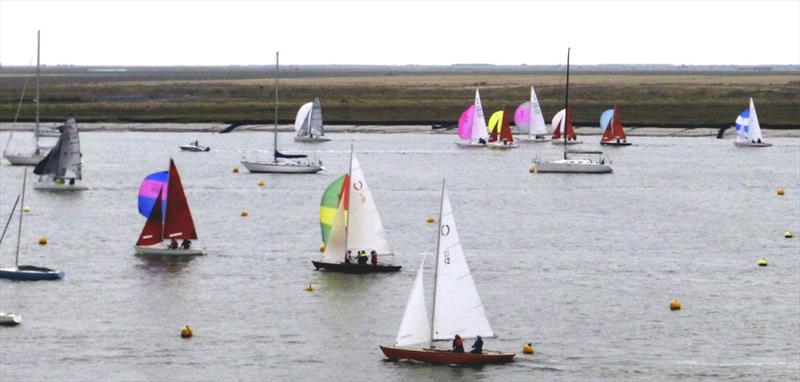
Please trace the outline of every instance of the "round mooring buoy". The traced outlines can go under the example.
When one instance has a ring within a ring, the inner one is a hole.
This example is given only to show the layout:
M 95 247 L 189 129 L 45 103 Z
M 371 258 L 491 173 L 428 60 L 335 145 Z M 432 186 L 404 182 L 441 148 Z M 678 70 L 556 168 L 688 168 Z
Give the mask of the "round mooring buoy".
M 785 192 L 784 187 L 783 189 L 782 187 L 777 189 L 777 195 L 782 196 L 786 193 Z
M 326 248 L 326 246 L 324 243 L 320 245 L 319 250 L 321 252 L 325 252 Z
M 233 173 L 239 173 L 240 169 L 239 171 L 239 167 L 234 167 L 232 170 Z
M 249 212 L 247 210 L 243 210 L 240 214 L 241 217 L 245 217 L 249 216 Z
M 428 216 L 426 220 L 427 223 L 431 224 L 435 222 L 435 219 L 433 217 L 429 216 Z
M 26 206 L 24 207 L 23 208 L 23 212 L 28 213 L 30 213 L 30 207 Z
M 784 237 L 787 238 L 791 238 L 793 237 L 793 233 L 791 231 L 787 231 L 784 233 Z
M 313 292 L 314 290 L 314 288 L 312 284 L 308 284 L 305 289 L 306 292 Z
M 192 329 L 187 325 L 186 325 L 181 329 L 180 334 L 181 338 L 191 338 L 193 335 Z
M 533 343 L 528 343 L 523 346 L 523 350 L 522 350 L 524 354 L 533 354 L 534 352 L 534 348 L 532 344 Z
M 529 168 L 529 173 L 536 173 L 537 171 L 536 167 L 534 166 L 533 166 Z
M 43 235 L 41 236 L 40 236 L 38 240 L 38 244 L 42 246 L 47 245 L 48 241 L 47 237 Z
M 765 258 L 761 258 L 758 262 L 758 265 L 762 267 L 766 267 L 768 264 L 767 260 Z
M 264 187 L 265 185 L 265 184 L 264 180 L 259 180 L 258 185 L 260 187 Z
M 680 310 L 682 306 L 680 302 L 677 300 L 672 300 L 670 303 L 670 310 Z

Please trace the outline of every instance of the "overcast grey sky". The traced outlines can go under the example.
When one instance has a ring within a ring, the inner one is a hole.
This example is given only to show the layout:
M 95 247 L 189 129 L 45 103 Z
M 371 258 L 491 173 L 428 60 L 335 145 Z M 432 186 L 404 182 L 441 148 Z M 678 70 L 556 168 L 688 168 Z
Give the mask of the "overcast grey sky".
M 283 64 L 441 64 L 464 63 L 519 64 L 563 64 L 566 48 L 572 46 L 574 64 L 630 63 L 703 64 L 800 64 L 800 1 L 683 1 L 661 2 L 608 1 L 510 2 L 448 1 L 367 2 L 177 1 L 34 1 L 0 0 L 0 62 L 4 65 L 28 65 L 34 57 L 36 29 L 42 29 L 42 60 L 43 64 L 108 65 L 271 65 L 275 50 L 280 50 Z

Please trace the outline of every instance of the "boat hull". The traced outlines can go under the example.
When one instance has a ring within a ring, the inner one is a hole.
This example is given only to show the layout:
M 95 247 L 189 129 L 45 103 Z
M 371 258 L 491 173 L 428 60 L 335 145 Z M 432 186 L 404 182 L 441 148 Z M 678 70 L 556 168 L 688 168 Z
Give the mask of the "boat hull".
M 576 140 L 566 141 L 567 146 L 568 145 L 581 144 L 582 142 L 583 141 Z M 559 145 L 563 145 L 564 143 L 563 139 L 559 139 L 557 140 L 551 140 L 552 144 Z
M 318 165 L 305 165 L 268 162 L 255 162 L 241 161 L 242 165 L 249 171 L 255 173 L 272 173 L 295 174 L 311 174 L 316 173 L 322 170 L 322 167 Z
M 2 312 L 0 312 L 0 325 L 7 326 L 13 326 L 17 325 L 21 323 L 21 316 L 14 314 Z
M 78 183 L 70 185 L 68 181 L 61 184 L 55 182 L 45 181 L 39 181 L 34 183 L 33 188 L 37 190 L 48 191 L 81 191 L 88 190 L 88 187 L 82 184 Z
M 445 364 L 472 365 L 506 363 L 514 360 L 515 354 L 492 351 L 485 351 L 480 354 L 473 354 L 468 352 L 460 353 L 456 353 L 447 350 L 427 349 L 412 349 L 380 346 L 381 350 L 388 360 L 396 360 L 405 359 L 428 363 Z
M 605 142 L 601 141 L 600 143 L 601 145 L 612 146 L 629 146 L 633 144 L 629 142 L 617 142 L 613 141 L 609 142 Z
M 4 154 L 4 158 L 9 161 L 10 165 L 25 166 L 34 166 L 44 159 L 44 155 L 20 155 Z
M 332 139 L 321 136 L 310 137 L 306 136 L 295 136 L 294 139 L 295 142 L 310 143 L 321 143 L 330 141 Z
M 158 256 L 179 258 L 206 255 L 203 249 L 199 248 L 181 249 L 182 248 L 175 249 L 171 249 L 164 246 L 155 245 L 157 246 L 133 246 L 137 255 L 146 256 Z
M 0 268 L 0 278 L 15 280 L 31 281 L 50 280 L 61 280 L 64 276 L 64 272 L 47 268 L 28 265 L 19 265 L 21 266 L 10 268 Z
M 601 164 L 597 163 L 591 164 L 577 164 L 569 163 L 547 162 L 536 162 L 535 165 L 537 173 L 572 173 L 595 174 L 613 173 L 613 169 L 610 164 Z
M 182 151 L 195 152 L 206 152 L 210 151 L 210 147 L 206 147 L 190 145 L 181 145 L 180 148 Z
M 773 145 L 770 143 L 763 142 L 759 143 L 747 142 L 742 142 L 734 141 L 734 145 L 738 147 L 769 147 Z
M 464 142 L 458 141 L 460 142 L 455 142 L 456 145 L 463 148 L 483 148 L 487 147 L 487 144 L 475 142 Z
M 525 143 L 547 143 L 551 141 L 551 139 L 547 138 L 531 138 L 521 137 L 523 138 L 518 138 L 514 141 L 516 142 Z
M 398 265 L 390 265 L 382 264 L 374 265 L 368 264 L 364 265 L 340 263 L 327 263 L 316 261 L 312 261 L 312 263 L 317 270 L 321 270 L 335 272 L 353 274 L 382 273 L 398 272 L 402 267 Z
M 512 143 L 505 145 L 501 143 L 500 144 L 492 143 L 491 143 L 487 145 L 490 149 L 499 150 L 506 150 L 510 149 L 517 148 L 520 146 L 516 143 Z

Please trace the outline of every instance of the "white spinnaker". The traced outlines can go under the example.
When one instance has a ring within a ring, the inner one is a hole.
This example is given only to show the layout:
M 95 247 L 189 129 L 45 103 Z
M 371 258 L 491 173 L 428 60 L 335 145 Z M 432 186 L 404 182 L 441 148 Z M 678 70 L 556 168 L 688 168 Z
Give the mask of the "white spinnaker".
M 337 207 L 335 218 L 332 225 L 328 242 L 322 255 L 321 261 L 325 263 L 339 263 L 343 261 L 346 252 L 347 230 L 346 232 L 347 216 L 347 212 L 344 208 L 344 202 L 341 197 Z
M 551 124 L 551 128 L 550 133 L 554 132 L 557 127 L 562 133 L 564 132 L 564 128 L 562 125 L 562 121 L 563 123 L 566 113 L 566 109 L 561 109 L 553 118 Z
M 529 137 L 533 138 L 537 135 L 543 135 L 548 133 L 546 127 L 540 105 L 538 101 L 538 98 L 535 92 L 533 85 L 531 85 L 530 98 L 530 106 Z
M 313 106 L 313 102 L 309 102 L 302 105 L 299 109 L 297 113 L 295 121 L 294 128 L 298 136 L 304 136 L 308 135 L 309 117 L 310 119 L 311 110 Z
M 749 118 L 748 139 L 757 141 L 762 139 L 761 130 L 753 100 L 754 99 L 750 98 L 749 114 Z
M 319 98 L 315 97 L 313 101 L 313 106 L 311 110 L 309 125 L 310 133 L 315 136 L 320 136 L 324 135 L 324 131 L 321 104 Z
M 485 119 L 480 99 L 479 91 L 477 88 L 475 97 L 474 106 L 472 125 L 471 137 L 474 142 L 480 139 L 487 140 L 489 136 Z
M 66 122 L 64 128 L 64 134 L 62 134 L 61 152 L 58 161 L 59 173 L 68 178 L 82 179 L 81 166 L 81 156 L 79 136 L 76 120 L 71 117 Z
M 485 337 L 494 337 L 493 332 L 487 318 L 468 266 L 460 243 L 452 210 L 446 188 L 443 192 L 441 216 L 439 228 L 439 243 L 437 257 L 436 290 L 434 298 L 433 340 L 451 340 L 457 333 L 463 338 L 473 338 L 479 335 Z
M 425 259 L 423 258 L 412 288 L 410 292 L 403 317 L 398 334 L 396 339 L 395 346 L 407 346 L 419 344 L 429 344 L 431 339 L 430 332 L 430 327 L 424 294 L 423 277 L 423 271 Z
M 355 252 L 362 250 L 371 251 L 376 250 L 378 254 L 388 254 L 392 253 L 389 247 L 384 228 L 377 209 L 356 155 L 353 152 L 350 179 L 349 221 L 347 247 Z

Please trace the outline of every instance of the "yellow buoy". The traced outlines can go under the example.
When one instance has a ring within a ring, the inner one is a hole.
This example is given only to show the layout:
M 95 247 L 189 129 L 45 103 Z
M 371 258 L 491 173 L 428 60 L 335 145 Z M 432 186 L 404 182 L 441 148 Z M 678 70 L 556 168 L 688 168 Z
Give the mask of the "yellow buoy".
M 325 252 L 326 248 L 326 246 L 324 243 L 320 245 L 319 250 L 321 252 Z
M 529 173 L 536 173 L 537 171 L 536 167 L 534 166 L 533 166 L 529 168 Z
M 670 303 L 670 310 L 680 310 L 681 308 L 681 303 L 677 300 L 672 300 Z
M 426 222 L 430 224 L 430 223 L 434 223 L 435 221 L 434 217 L 428 216 L 426 220 Z
M 305 289 L 305 291 L 309 292 L 313 292 L 314 290 L 314 288 L 312 284 L 308 284 Z
M 47 244 L 48 242 L 48 238 L 47 240 L 46 236 L 42 235 L 43 236 L 40 236 L 38 240 L 38 244 L 43 246 Z
M 783 189 L 782 187 L 777 190 L 777 195 L 782 196 L 786 193 L 785 192 L 784 187 Z
M 30 212 L 30 208 L 28 206 L 24 206 L 26 207 L 23 207 L 23 212 L 28 213 Z
M 259 180 L 258 185 L 260 187 L 264 187 L 265 185 L 265 184 L 264 180 Z
M 532 344 L 533 343 L 527 343 L 527 344 L 523 346 L 523 353 L 526 354 L 533 354 L 534 352 L 534 348 Z
M 764 267 L 768 265 L 768 263 L 766 259 L 765 258 L 761 258 L 758 262 L 758 265 Z
M 240 214 L 241 217 L 245 217 L 249 216 L 249 212 L 247 210 L 243 210 Z
M 191 338 L 193 335 L 191 328 L 187 325 L 186 325 L 181 329 L 180 334 L 181 338 Z
M 234 167 L 232 170 L 233 173 L 239 173 L 239 169 L 238 167 Z
M 787 231 L 784 233 L 784 237 L 787 238 L 791 238 L 793 237 L 793 233 L 791 231 Z

